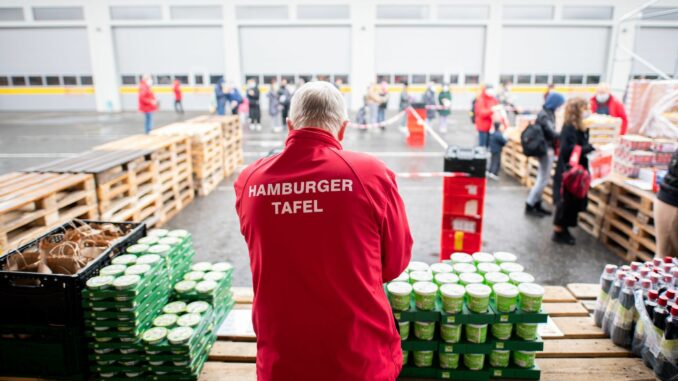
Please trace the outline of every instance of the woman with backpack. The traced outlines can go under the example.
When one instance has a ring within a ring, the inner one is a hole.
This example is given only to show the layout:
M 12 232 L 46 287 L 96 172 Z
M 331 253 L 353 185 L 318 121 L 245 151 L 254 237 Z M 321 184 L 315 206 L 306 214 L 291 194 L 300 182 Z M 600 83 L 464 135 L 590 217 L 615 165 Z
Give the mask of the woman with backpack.
M 529 126 L 528 129 L 536 129 L 534 131 L 524 131 L 521 140 L 523 144 L 523 149 L 526 155 L 536 157 L 539 163 L 537 177 L 534 185 L 530 191 L 526 201 L 525 214 L 541 217 L 552 214 L 552 211 L 542 208 L 542 198 L 543 192 L 549 180 L 553 162 L 553 149 L 558 136 L 555 127 L 555 111 L 565 103 L 564 96 L 556 92 L 550 92 L 547 96 L 543 108 L 538 114 L 534 126 Z M 527 144 L 524 139 L 531 132 L 534 138 Z M 527 152 L 528 145 L 532 148 L 536 145 L 538 149 L 534 149 L 535 152 Z
M 556 207 L 552 240 L 557 243 L 572 245 L 576 243 L 575 238 L 569 233 L 568 228 L 576 226 L 578 213 L 586 209 L 588 200 L 587 195 L 590 184 L 590 177 L 588 173 L 588 160 L 587 155 L 595 149 L 589 142 L 588 128 L 584 123 L 584 119 L 590 115 L 589 102 L 582 98 L 573 98 L 568 101 L 565 107 L 564 122 L 560 137 L 560 149 L 554 179 L 553 192 L 561 195 Z

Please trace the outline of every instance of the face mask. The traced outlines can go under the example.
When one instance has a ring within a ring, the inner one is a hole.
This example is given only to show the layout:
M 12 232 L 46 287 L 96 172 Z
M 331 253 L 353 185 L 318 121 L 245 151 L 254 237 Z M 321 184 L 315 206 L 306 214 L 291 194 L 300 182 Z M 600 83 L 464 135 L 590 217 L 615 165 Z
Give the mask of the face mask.
M 496 91 L 493 89 L 486 89 L 485 93 L 489 96 L 491 97 L 495 97 L 496 95 Z
M 609 94 L 597 94 L 596 97 L 597 102 L 600 103 L 606 103 L 609 99 Z

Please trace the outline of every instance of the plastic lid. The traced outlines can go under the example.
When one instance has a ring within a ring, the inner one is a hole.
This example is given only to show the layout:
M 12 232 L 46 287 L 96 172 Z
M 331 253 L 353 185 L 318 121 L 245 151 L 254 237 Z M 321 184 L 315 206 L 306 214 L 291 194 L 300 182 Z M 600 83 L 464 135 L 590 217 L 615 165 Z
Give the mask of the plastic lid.
M 147 264 L 151 265 L 156 263 L 160 261 L 161 257 L 159 255 L 155 254 L 148 254 L 138 257 L 136 264 Z
M 200 271 L 191 271 L 184 274 L 183 279 L 185 280 L 198 281 L 203 279 L 205 275 L 205 273 Z
M 86 286 L 91 289 L 95 289 L 102 288 L 108 286 L 112 284 L 115 278 L 113 276 L 107 275 L 103 275 L 105 276 L 96 276 L 91 278 L 86 281 Z
M 216 289 L 218 285 L 215 281 L 211 280 L 204 280 L 196 284 L 195 288 L 197 292 L 202 293 L 207 293 L 211 292 Z
M 510 281 L 509 276 L 503 273 L 499 272 L 490 272 L 485 274 L 485 278 L 488 282 L 493 284 L 500 283 L 506 283 Z
M 174 289 L 179 293 L 186 293 L 192 291 L 196 286 L 196 282 L 194 281 L 185 280 L 179 282 L 175 284 Z
M 459 274 L 464 273 L 472 273 L 476 272 L 476 267 L 469 263 L 455 263 L 453 267 L 454 271 Z
M 119 256 L 112 259 L 111 263 L 117 265 L 129 265 L 134 264 L 137 260 L 137 256 L 132 254 L 125 254 Z
M 675 291 L 676 290 L 670 289 L 666 291 L 664 295 L 670 300 L 673 300 L 675 297 L 676 294 Z
M 661 265 L 663 262 L 662 258 L 655 257 L 657 258 L 653 258 L 653 265 L 657 267 L 661 266 Z
M 639 262 L 634 261 L 635 262 L 631 262 L 630 266 L 632 271 L 637 272 L 641 265 L 641 263 Z
M 123 265 L 115 264 L 113 265 L 109 265 L 100 269 L 100 275 L 104 275 L 115 276 L 123 274 L 127 268 L 127 266 Z
M 233 269 L 233 265 L 227 262 L 219 262 L 212 265 L 211 268 L 212 271 L 226 272 L 232 269 Z
M 659 306 L 665 307 L 668 303 L 668 298 L 665 296 L 663 295 L 659 297 L 657 302 Z
M 128 247 L 127 246 L 126 252 L 132 254 L 137 254 L 145 252 L 148 250 L 150 246 L 146 244 L 135 244 Z
M 494 254 L 494 258 L 498 261 L 503 263 L 506 262 L 516 262 L 518 257 L 514 254 L 509 252 L 503 252 L 499 251 L 501 252 L 495 252 Z
M 113 281 L 113 286 L 117 289 L 125 289 L 134 287 L 134 286 L 140 282 L 141 278 L 137 275 L 124 275 L 117 278 Z
M 151 246 L 148 250 L 149 253 L 154 254 L 159 254 L 169 252 L 171 249 L 171 247 L 167 245 L 161 244 L 158 244 Z
M 459 278 L 456 274 L 452 273 L 440 273 L 435 275 L 435 279 L 438 283 L 443 284 L 454 284 L 459 282 Z
M 173 344 L 185 343 L 190 340 L 193 335 L 194 331 L 191 327 L 178 327 L 171 330 L 167 335 L 168 341 Z
M 387 285 L 387 289 L 389 293 L 400 296 L 405 296 L 411 294 L 412 290 L 413 290 L 412 286 L 408 283 L 402 282 L 392 282 Z
M 630 271 L 630 266 L 628 265 L 622 265 L 620 269 L 626 272 Z
M 148 342 L 154 342 L 162 340 L 167 336 L 168 332 L 167 328 L 161 327 L 154 327 L 144 332 L 142 336 L 142 340 Z
M 672 317 L 678 317 L 678 305 L 673 305 L 670 312 Z
M 411 280 L 415 282 L 429 282 L 433 280 L 433 274 L 427 271 L 411 271 L 409 275 Z
M 648 298 L 652 300 L 656 300 L 658 297 L 658 291 L 656 290 L 650 290 L 648 293 Z
M 152 229 L 148 231 L 147 230 L 147 235 L 150 236 L 163 237 L 165 236 L 170 232 L 166 229 Z
M 158 244 L 173 246 L 179 245 L 182 241 L 180 238 L 175 237 L 171 237 L 167 236 L 169 237 L 164 237 L 158 240 Z
M 453 267 L 445 263 L 435 263 L 430 266 L 430 270 L 434 273 L 449 273 L 453 271 Z
M 392 280 L 395 282 L 408 282 L 409 280 L 409 274 L 406 272 L 404 272 L 398 276 L 398 277 Z
M 168 235 L 172 237 L 178 237 L 182 238 L 187 236 L 190 234 L 187 230 L 181 229 L 176 229 L 169 232 Z
M 164 313 L 171 314 L 177 314 L 182 313 L 186 311 L 187 305 L 185 302 L 181 301 L 176 301 L 174 302 L 168 303 L 168 304 L 164 306 L 162 310 Z
M 642 279 L 640 282 L 641 286 L 641 288 L 646 289 L 647 289 L 651 288 L 652 284 L 650 280 L 648 279 Z
M 413 289 L 415 293 L 425 295 L 431 295 L 436 293 L 438 289 L 437 285 L 431 282 L 417 282 L 413 284 Z
M 605 266 L 605 270 L 604 271 L 609 274 L 612 273 L 614 273 L 616 271 L 618 267 L 615 265 L 609 264 Z
M 456 284 L 445 284 L 440 287 L 440 291 L 442 295 L 443 295 L 450 298 L 462 298 L 465 294 L 465 289 L 463 286 Z
M 179 317 L 177 321 L 177 325 L 183 327 L 192 327 L 196 326 L 200 323 L 201 319 L 201 315 L 192 313 L 188 313 L 183 315 Z
M 202 301 L 196 301 L 191 303 L 186 306 L 186 312 L 194 314 L 201 314 L 208 310 L 210 306 L 208 302 Z
M 531 274 L 523 272 L 513 272 L 509 274 L 509 276 L 510 280 L 517 283 L 534 283 L 535 279 Z
M 502 271 L 507 273 L 518 272 L 523 272 L 525 267 L 517 263 L 510 262 L 508 263 L 501 263 L 500 267 Z
M 473 258 L 471 255 L 464 253 L 457 252 L 452 254 L 450 258 L 453 263 L 471 263 L 473 262 Z
M 157 316 L 153 321 L 153 325 L 157 327 L 167 327 L 172 326 L 177 323 L 178 316 L 175 314 L 164 314 Z
M 493 289 L 496 294 L 500 296 L 508 298 L 512 298 L 517 296 L 519 292 L 517 287 L 509 283 L 498 283 L 493 286 Z
M 212 264 L 208 262 L 199 262 L 197 263 L 196 263 L 191 266 L 191 270 L 195 271 L 199 271 L 206 272 L 211 270 L 212 268 Z
M 619 280 L 623 280 L 626 276 L 627 273 L 624 271 L 621 271 L 617 272 L 617 279 Z
M 483 284 L 471 284 L 466 286 L 466 291 L 470 296 L 482 298 L 487 297 L 491 294 L 491 290 L 490 287 Z
M 203 279 L 205 280 L 209 280 L 217 282 L 220 281 L 226 277 L 226 274 L 223 272 L 215 271 L 211 271 L 207 273 L 205 273 Z
M 158 237 L 152 236 L 146 236 L 141 238 L 136 242 L 139 244 L 152 245 L 157 243 L 159 239 Z
M 496 272 L 500 272 L 501 270 L 500 266 L 494 263 L 479 263 L 477 267 L 478 271 L 480 272 L 487 273 Z
M 664 275 L 663 280 L 665 284 L 669 284 L 672 283 L 673 277 L 672 275 Z
M 543 297 L 545 291 L 543 287 L 537 284 L 531 283 L 523 283 L 518 286 L 518 288 L 519 292 L 526 295 L 530 297 Z
M 649 278 L 653 284 L 657 284 L 659 283 L 661 278 L 658 274 L 654 273 L 651 273 L 649 276 Z
M 663 267 L 663 271 L 668 274 L 670 274 L 672 269 L 673 269 L 673 265 L 669 264 L 665 264 Z
M 429 265 L 423 262 L 415 261 L 413 261 L 408 264 L 407 269 L 409 271 L 425 271 L 429 270 Z
M 625 283 L 626 287 L 631 288 L 635 287 L 636 281 L 636 279 L 631 277 L 627 277 L 625 280 Z
M 494 263 L 495 259 L 493 255 L 489 253 L 485 252 L 476 252 L 472 254 L 472 257 L 475 262 L 482 263 Z
M 663 258 L 663 262 L 668 264 L 672 263 L 673 259 L 673 257 L 669 256 L 667 256 Z
M 484 281 L 484 277 L 481 275 L 477 273 L 461 273 L 459 276 L 460 281 L 463 283 L 470 284 L 477 283 L 481 283 Z
M 639 271 L 641 278 L 645 278 L 649 275 L 650 271 L 651 270 L 647 267 L 642 267 Z
M 142 275 L 150 271 L 151 267 L 150 265 L 146 264 L 136 264 L 127 268 L 125 272 L 126 275 Z

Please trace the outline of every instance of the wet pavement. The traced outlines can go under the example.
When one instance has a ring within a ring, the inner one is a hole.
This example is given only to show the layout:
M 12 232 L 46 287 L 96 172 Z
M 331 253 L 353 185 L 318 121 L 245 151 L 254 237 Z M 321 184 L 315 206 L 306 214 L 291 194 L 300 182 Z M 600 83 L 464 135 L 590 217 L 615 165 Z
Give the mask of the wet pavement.
M 552 219 L 524 216 L 523 209 L 528 189 L 502 173 L 498 181 L 488 180 L 485 205 L 483 251 L 508 251 L 518 254 L 520 263 L 543 284 L 562 285 L 572 282 L 596 282 L 605 263 L 621 263 L 620 259 L 610 252 L 596 239 L 579 229 L 572 230 L 577 239 L 577 246 L 560 246 L 551 242 Z M 142 115 L 135 113 L 101 114 L 95 113 L 51 113 L 0 113 L 0 174 L 67 157 L 112 140 L 143 132 Z M 247 247 L 241 235 L 234 207 L 235 197 L 231 178 L 223 181 L 221 185 L 207 197 L 196 197 L 191 204 L 167 224 L 171 228 L 185 228 L 193 233 L 198 260 L 227 260 L 232 262 L 236 269 L 234 284 L 240 286 L 251 285 Z M 394 172 L 408 175 L 443 171 L 443 148 L 431 134 L 427 134 L 425 146 L 420 148 L 407 147 L 403 133 L 395 124 L 384 131 L 377 130 L 361 131 L 353 129 L 346 134 L 343 148 L 371 153 L 385 162 Z M 405 203 L 414 240 L 413 259 L 431 263 L 439 258 L 442 194 L 442 179 L 434 177 L 410 177 L 398 176 L 398 185 Z M 244 146 L 246 164 L 251 162 L 272 149 L 282 146 L 286 133 L 272 131 L 270 121 L 264 120 L 264 130 L 255 132 L 245 129 Z M 449 145 L 472 146 L 477 137 L 465 113 L 457 111 L 447 132 L 438 134 Z M 171 112 L 155 114 L 156 127 L 182 119 Z M 201 113 L 187 113 L 185 119 Z

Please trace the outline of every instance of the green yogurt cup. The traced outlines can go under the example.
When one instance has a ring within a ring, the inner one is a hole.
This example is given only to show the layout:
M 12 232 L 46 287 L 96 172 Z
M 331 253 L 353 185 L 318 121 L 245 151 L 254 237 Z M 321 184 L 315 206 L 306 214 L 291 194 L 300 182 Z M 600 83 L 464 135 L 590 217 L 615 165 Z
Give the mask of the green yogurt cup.
M 499 340 L 507 340 L 511 338 L 513 327 L 513 323 L 495 323 L 491 325 L 491 332 L 494 337 Z
M 536 352 L 532 351 L 513 351 L 513 360 L 514 364 L 522 368 L 530 368 L 534 367 L 535 363 Z
M 444 311 L 449 314 L 453 314 L 460 313 L 463 308 L 464 297 L 466 292 L 464 287 L 460 285 L 454 284 L 445 284 L 440 287 L 441 300 Z
M 407 365 L 408 362 L 409 352 L 408 350 L 402 350 L 403 360 L 403 365 Z
M 387 286 L 389 301 L 391 306 L 394 310 L 403 311 L 409 310 L 410 306 L 410 296 L 412 292 L 413 287 L 409 283 L 401 282 L 390 282 Z
M 439 352 L 439 364 L 442 369 L 457 369 L 459 364 L 459 353 L 449 353 Z
M 478 344 L 486 342 L 487 336 L 488 324 L 465 324 L 465 330 L 466 340 L 472 343 L 476 343 Z
M 191 266 L 191 270 L 194 271 L 207 272 L 212 270 L 212 264 L 209 262 L 199 262 L 192 265 Z
M 453 269 L 455 273 L 459 274 L 466 273 L 475 273 L 477 270 L 475 266 L 471 263 L 457 263 L 453 265 Z
M 433 340 L 435 331 L 435 322 L 423 322 L 416 321 L 414 324 L 414 334 L 416 338 L 423 340 Z
M 399 332 L 401 339 L 401 340 L 405 340 L 409 337 L 410 329 L 410 325 L 411 325 L 409 321 L 400 321 L 398 322 L 399 328 Z
M 477 272 L 482 275 L 484 275 L 488 273 L 499 272 L 501 271 L 500 266 L 494 263 L 487 263 L 481 262 L 483 263 L 478 263 L 477 268 Z
M 442 340 L 448 343 L 456 343 L 461 340 L 462 326 L 461 324 L 440 324 L 440 331 Z
M 391 281 L 393 282 L 409 282 L 409 274 L 406 272 L 404 272 L 401 274 L 396 278 Z
M 489 305 L 491 291 L 490 287 L 482 284 L 471 284 L 465 287 L 467 298 L 467 305 L 469 309 L 473 312 L 480 313 L 486 313 Z
M 495 252 L 494 255 L 493 255 L 497 263 L 502 264 L 500 263 L 512 262 L 516 262 L 518 257 L 514 254 L 509 252 Z
M 456 274 L 452 273 L 439 273 L 434 276 L 434 283 L 438 285 L 439 286 L 441 286 L 445 284 L 456 284 L 459 282 L 459 278 Z
M 432 351 L 413 351 L 414 363 L 416 367 L 431 367 L 433 363 L 433 358 L 434 352 Z
M 491 367 L 499 368 L 503 368 L 508 367 L 510 358 L 510 350 L 492 350 L 489 356 L 489 362 Z
M 528 323 L 516 323 L 516 335 L 524 340 L 531 341 L 537 339 L 537 334 L 538 324 Z
M 482 354 L 467 353 L 463 355 L 463 360 L 464 364 L 468 369 L 473 370 L 481 370 L 484 366 L 485 356 L 486 355 Z
M 152 229 L 148 231 L 147 232 L 147 236 L 163 237 L 168 235 L 169 231 L 170 230 L 165 229 L 161 229 L 155 228 L 157 229 Z
M 428 311 L 435 309 L 435 301 L 438 289 L 438 288 L 434 283 L 430 282 L 418 282 L 413 284 L 413 288 L 415 300 L 416 309 Z
M 462 286 L 466 286 L 472 284 L 482 284 L 484 280 L 484 278 L 481 274 L 477 273 L 472 273 L 468 272 L 466 273 L 461 273 L 459 276 L 460 283 Z
M 513 273 L 509 273 L 510 283 L 511 283 L 517 286 L 523 283 L 533 283 L 535 282 L 535 278 L 530 274 L 523 272 L 511 272 Z
M 124 254 L 119 256 L 112 259 L 111 263 L 115 265 L 122 265 L 129 266 L 134 264 L 137 260 L 137 256 L 133 254 Z
M 430 269 L 434 276 L 437 274 L 444 273 L 451 273 L 453 270 L 452 266 L 448 264 L 444 263 L 435 263 L 430 266 Z
M 140 238 L 137 242 L 138 244 L 151 245 L 157 244 L 159 240 L 159 237 L 153 236 L 147 236 Z
M 150 247 L 149 246 L 148 253 L 151 254 L 155 254 L 160 256 L 163 257 L 169 254 L 172 249 L 169 245 L 159 244 L 157 244 Z
M 483 252 L 477 252 L 471 255 L 476 265 L 482 263 L 495 263 L 495 259 L 493 255 L 489 253 Z
M 508 275 L 501 272 L 489 272 L 484 275 L 485 279 L 485 283 L 489 286 L 492 287 L 496 284 L 501 283 L 508 283 L 510 279 L 509 279 Z
M 473 264 L 473 257 L 466 253 L 456 252 L 452 254 L 451 253 L 450 260 L 453 265 L 456 264 L 460 263 Z
M 517 287 L 511 284 L 507 283 L 498 283 L 493 286 L 493 290 L 495 295 L 495 305 L 498 312 L 504 313 L 508 313 L 512 312 L 516 310 L 517 301 L 519 292 Z
M 411 271 L 409 274 L 410 279 L 410 283 L 413 284 L 417 282 L 432 282 L 433 280 L 433 274 L 429 271 Z
M 429 265 L 423 262 L 413 261 L 408 264 L 406 271 L 408 272 L 419 271 L 429 271 Z
M 523 272 L 525 268 L 521 265 L 517 263 L 513 262 L 505 262 L 500 264 L 501 271 L 506 274 L 509 274 L 513 272 Z
M 143 244 L 139 243 L 130 246 L 126 248 L 126 253 L 137 255 L 143 254 L 146 253 L 150 246 L 147 244 Z
M 520 295 L 519 303 L 521 311 L 530 312 L 539 312 L 541 308 L 545 290 L 542 286 L 532 283 L 523 283 L 518 286 L 518 288 Z

